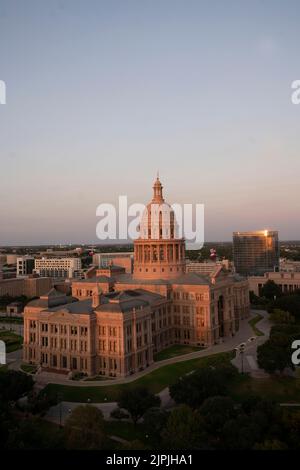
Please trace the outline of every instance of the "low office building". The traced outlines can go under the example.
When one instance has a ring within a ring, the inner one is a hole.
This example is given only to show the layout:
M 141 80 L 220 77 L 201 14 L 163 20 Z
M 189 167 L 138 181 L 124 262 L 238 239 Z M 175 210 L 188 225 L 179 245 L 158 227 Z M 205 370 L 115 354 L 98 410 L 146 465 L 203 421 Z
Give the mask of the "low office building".
M 229 270 L 231 266 L 229 260 L 224 260 L 220 261 L 212 261 L 196 262 L 188 261 L 186 264 L 186 272 L 193 272 L 205 275 L 208 275 L 212 273 L 217 270 L 220 266 L 227 270 Z
M 26 276 L 32 274 L 35 266 L 35 261 L 34 257 L 28 256 L 21 256 L 17 258 L 17 277 L 21 277 Z
M 80 258 L 63 258 L 39 258 L 35 260 L 35 267 L 34 272 L 40 276 L 56 278 L 73 278 L 81 276 L 81 270 L 82 266 Z
M 6 307 L 6 312 L 8 316 L 21 316 L 23 311 L 24 306 L 23 302 L 20 302 L 16 301 L 11 303 Z
M 0 271 L 4 265 L 5 265 L 7 261 L 7 257 L 6 254 L 0 254 Z
M 269 272 L 264 274 L 264 276 L 252 276 L 248 278 L 249 284 L 249 290 L 253 292 L 256 296 L 261 296 L 262 292 L 262 288 L 267 281 L 271 280 L 276 283 L 279 287 L 282 293 L 286 294 L 291 293 L 297 290 L 300 290 L 300 272 Z
M 16 254 L 8 253 L 6 256 L 6 264 L 9 265 L 16 265 L 17 261 L 17 259 L 18 255 Z
M 29 277 L 25 278 L 21 278 L 5 279 L 0 280 L 0 297 L 5 296 L 16 297 L 25 296 L 29 298 L 38 297 L 46 293 L 52 286 L 52 281 L 50 278 Z
M 282 258 L 281 260 L 280 258 L 280 267 L 279 271 L 282 272 L 300 272 L 300 261 L 296 261 Z
M 93 263 L 96 267 L 101 268 L 106 267 L 112 264 L 125 268 L 126 273 L 133 273 L 133 259 L 134 255 L 133 252 L 110 252 L 108 253 L 95 253 L 93 256 Z

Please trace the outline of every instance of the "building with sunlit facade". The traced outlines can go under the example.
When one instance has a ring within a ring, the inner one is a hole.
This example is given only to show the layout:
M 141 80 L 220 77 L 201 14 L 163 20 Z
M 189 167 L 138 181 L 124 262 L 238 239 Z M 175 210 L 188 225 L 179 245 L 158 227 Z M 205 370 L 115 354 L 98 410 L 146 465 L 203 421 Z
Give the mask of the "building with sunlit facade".
M 233 234 L 233 258 L 235 270 L 238 273 L 245 276 L 254 275 L 263 275 L 266 271 L 279 271 L 279 250 L 278 231 L 261 230 L 263 231 L 235 232 Z
M 37 364 L 46 370 L 65 372 L 82 372 L 88 375 L 101 375 L 111 377 L 122 377 L 143 370 L 152 363 L 154 354 L 174 344 L 181 344 L 206 347 L 218 344 L 235 335 L 239 328 L 240 320 L 249 316 L 249 291 L 247 279 L 216 265 L 216 269 L 206 275 L 186 271 L 185 256 L 185 239 L 177 237 L 175 216 L 169 205 L 170 215 L 167 224 L 162 214 L 164 200 L 161 182 L 157 177 L 153 187 L 153 197 L 141 219 L 140 236 L 134 243 L 134 267 L 133 274 L 127 272 L 124 267 L 110 265 L 95 270 L 95 276 L 72 282 L 72 296 L 68 297 L 54 290 L 27 305 L 24 312 L 24 361 Z M 155 217 L 151 217 L 151 211 L 156 211 Z

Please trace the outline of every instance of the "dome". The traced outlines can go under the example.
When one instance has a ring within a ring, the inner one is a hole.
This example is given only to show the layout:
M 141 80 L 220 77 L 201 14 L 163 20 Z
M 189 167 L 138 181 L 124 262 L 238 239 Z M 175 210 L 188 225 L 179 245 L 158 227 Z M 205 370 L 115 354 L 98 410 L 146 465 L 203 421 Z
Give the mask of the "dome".
M 172 279 L 177 278 L 185 273 L 185 243 L 184 238 L 178 238 L 178 226 L 176 222 L 174 211 L 171 206 L 164 201 L 162 190 L 163 188 L 158 176 L 153 186 L 153 197 L 150 203 L 146 207 L 142 216 L 140 224 L 140 237 L 134 241 L 134 268 L 133 279 L 157 279 Z
M 158 176 L 153 186 L 153 197 L 151 201 L 147 206 L 141 218 L 140 227 L 140 239 L 150 239 L 157 240 L 164 239 L 166 240 L 178 238 L 178 226 L 173 209 L 169 204 L 164 201 L 162 189 L 163 187 Z

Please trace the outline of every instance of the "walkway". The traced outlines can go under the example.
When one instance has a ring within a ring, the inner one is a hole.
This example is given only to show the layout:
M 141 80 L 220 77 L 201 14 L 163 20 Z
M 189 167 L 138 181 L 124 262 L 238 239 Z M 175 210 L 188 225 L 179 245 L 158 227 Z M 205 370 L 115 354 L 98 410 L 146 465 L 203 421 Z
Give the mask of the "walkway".
M 45 419 L 63 425 L 66 420 L 72 411 L 77 407 L 81 405 L 87 405 L 87 402 L 83 403 L 63 401 L 57 405 L 50 408 L 45 416 Z M 102 411 L 105 420 L 115 420 L 110 417 L 110 412 L 117 407 L 117 402 L 109 402 L 107 403 L 93 403 L 92 406 L 96 407 Z M 174 403 L 169 394 L 169 390 L 170 389 L 166 388 L 158 394 L 161 400 L 161 406 L 165 408 L 169 408 L 173 406 Z M 127 420 L 131 421 L 130 419 Z

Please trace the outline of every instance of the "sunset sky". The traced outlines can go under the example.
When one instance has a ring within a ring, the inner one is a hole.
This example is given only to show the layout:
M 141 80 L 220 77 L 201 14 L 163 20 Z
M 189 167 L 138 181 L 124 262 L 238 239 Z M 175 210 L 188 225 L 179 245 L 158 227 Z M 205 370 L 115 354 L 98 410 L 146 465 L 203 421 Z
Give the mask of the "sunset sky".
M 205 203 L 205 237 L 207 241 L 231 240 L 233 230 L 278 229 L 280 239 L 300 239 L 300 106 L 291 103 L 291 83 L 300 78 L 300 2 L 272 0 L 235 1 L 167 0 L 50 0 L 0 0 L 0 79 L 5 81 L 7 89 L 7 105 L 0 105 L 0 245 L 50 243 L 81 243 L 96 242 L 96 207 L 103 202 L 116 202 L 119 195 L 128 195 L 129 201 L 147 203 L 152 194 L 152 185 L 158 169 L 168 203 Z

